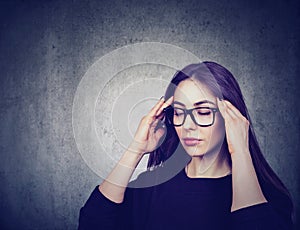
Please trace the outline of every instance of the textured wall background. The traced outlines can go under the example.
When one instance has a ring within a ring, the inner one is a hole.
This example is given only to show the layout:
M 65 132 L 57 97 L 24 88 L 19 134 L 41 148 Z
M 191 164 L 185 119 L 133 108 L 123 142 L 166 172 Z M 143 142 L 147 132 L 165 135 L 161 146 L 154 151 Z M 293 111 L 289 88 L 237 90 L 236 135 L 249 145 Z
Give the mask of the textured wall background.
M 87 167 L 77 150 L 72 131 L 72 104 L 77 86 L 90 65 L 107 53 L 128 44 L 149 41 L 169 43 L 191 51 L 203 60 L 213 60 L 229 68 L 239 81 L 251 113 L 260 143 L 267 159 L 291 191 L 299 214 L 299 99 L 299 20 L 299 5 L 296 0 L 282 1 L 164 1 L 70 1 L 10 1 L 1 0 L 0 7 L 0 99 L 0 159 L 0 229 L 76 229 L 79 210 L 86 200 L 94 187 L 102 180 Z

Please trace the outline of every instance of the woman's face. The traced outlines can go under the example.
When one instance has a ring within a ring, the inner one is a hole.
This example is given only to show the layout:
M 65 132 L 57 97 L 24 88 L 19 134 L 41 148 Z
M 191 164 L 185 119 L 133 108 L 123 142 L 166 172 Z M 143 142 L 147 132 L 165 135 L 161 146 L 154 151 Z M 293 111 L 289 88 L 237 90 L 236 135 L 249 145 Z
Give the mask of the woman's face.
M 219 112 L 215 112 L 215 119 L 213 125 L 206 127 L 202 127 L 198 125 L 192 120 L 190 115 L 187 115 L 185 121 L 182 126 L 175 126 L 177 134 L 182 145 L 188 154 L 193 157 L 196 156 L 201 156 L 215 154 L 219 153 L 221 147 L 224 140 L 225 132 L 224 120 Z M 180 115 L 181 109 L 189 109 L 201 107 L 217 108 L 217 99 L 205 85 L 197 81 L 190 79 L 188 79 L 181 82 L 177 87 L 174 93 L 174 119 L 177 119 Z M 208 119 L 204 116 L 212 116 L 207 114 L 212 110 L 204 109 L 198 109 L 192 112 L 196 116 L 199 114 L 205 118 L 197 118 L 196 120 Z M 177 113 L 175 108 L 178 108 Z

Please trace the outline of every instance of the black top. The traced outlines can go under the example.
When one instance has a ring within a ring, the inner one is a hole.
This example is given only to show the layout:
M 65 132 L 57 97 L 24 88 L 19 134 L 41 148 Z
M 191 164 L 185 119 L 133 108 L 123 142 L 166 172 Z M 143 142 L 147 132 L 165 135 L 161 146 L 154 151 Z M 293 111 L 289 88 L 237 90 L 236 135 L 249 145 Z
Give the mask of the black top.
M 117 204 L 111 201 L 101 194 L 97 186 L 84 206 L 80 211 L 79 225 L 79 229 L 128 229 L 132 230 L 169 229 L 204 229 L 208 230 L 221 229 L 228 229 L 232 230 L 237 229 L 249 230 L 258 229 L 292 229 L 292 223 L 289 215 L 286 211 L 285 205 L 288 205 L 281 196 L 277 196 L 279 207 L 270 201 L 267 203 L 256 205 L 238 210 L 234 212 L 230 211 L 232 200 L 232 180 L 230 175 L 220 178 L 189 178 L 183 169 L 175 177 L 164 183 L 154 186 L 146 188 L 127 188 L 125 194 L 124 202 L 121 204 Z M 148 172 L 141 175 L 133 184 L 141 180 L 145 180 L 151 172 Z

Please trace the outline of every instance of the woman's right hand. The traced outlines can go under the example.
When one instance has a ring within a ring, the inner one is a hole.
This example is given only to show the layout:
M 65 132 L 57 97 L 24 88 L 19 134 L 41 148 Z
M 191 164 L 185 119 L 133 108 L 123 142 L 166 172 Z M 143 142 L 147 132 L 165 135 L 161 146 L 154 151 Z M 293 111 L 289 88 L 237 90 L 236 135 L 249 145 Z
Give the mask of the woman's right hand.
M 166 101 L 162 97 L 150 111 L 147 115 L 142 118 L 134 136 L 134 139 L 129 148 L 130 151 L 143 155 L 145 153 L 154 151 L 163 135 L 165 134 L 165 127 L 161 126 L 158 126 L 164 116 L 163 109 L 171 105 L 173 101 L 173 96 Z

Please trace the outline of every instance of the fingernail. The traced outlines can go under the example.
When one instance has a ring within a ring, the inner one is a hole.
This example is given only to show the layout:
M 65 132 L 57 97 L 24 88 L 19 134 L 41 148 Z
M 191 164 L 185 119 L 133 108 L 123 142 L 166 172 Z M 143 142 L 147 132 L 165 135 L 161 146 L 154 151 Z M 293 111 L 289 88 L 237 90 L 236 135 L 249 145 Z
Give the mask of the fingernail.
M 164 97 L 165 96 L 160 96 L 162 97 L 158 100 L 162 100 Z
M 218 97 L 218 106 L 219 108 L 224 106 L 224 101 L 219 99 Z

